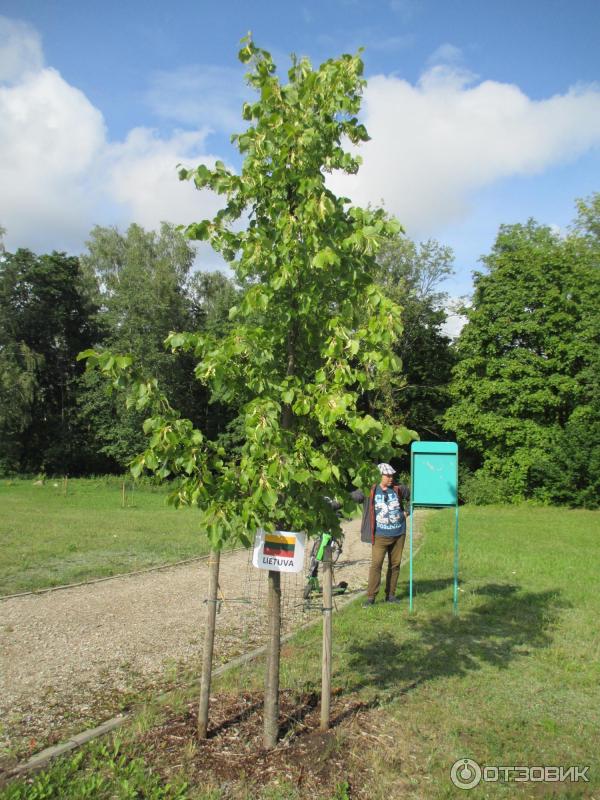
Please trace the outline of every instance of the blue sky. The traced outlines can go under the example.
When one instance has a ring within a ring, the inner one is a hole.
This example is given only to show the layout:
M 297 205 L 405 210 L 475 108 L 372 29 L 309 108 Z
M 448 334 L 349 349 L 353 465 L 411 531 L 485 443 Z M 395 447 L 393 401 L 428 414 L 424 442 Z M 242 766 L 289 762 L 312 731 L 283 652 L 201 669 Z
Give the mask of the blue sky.
M 284 70 L 291 51 L 308 56 L 316 63 L 363 45 L 367 79 L 363 116 L 373 140 L 364 149 L 364 166 L 357 179 L 335 179 L 331 186 L 361 203 L 383 201 L 416 240 L 432 237 L 455 248 L 457 274 L 446 287 L 454 297 L 469 292 L 478 257 L 490 249 L 499 225 L 534 218 L 564 230 L 573 217 L 574 199 L 600 190 L 600 0 L 328 0 L 300 2 L 140 2 L 49 0 L 0 0 L 0 223 L 7 229 L 6 246 L 79 253 L 93 224 L 125 226 L 134 220 L 150 228 L 163 219 L 184 223 L 214 213 L 215 200 L 176 181 L 175 163 L 211 163 L 219 157 L 234 167 L 240 165 L 228 135 L 239 128 L 239 108 L 248 91 L 236 56 L 239 40 L 250 29 L 258 45 L 270 50 Z M 216 257 L 203 250 L 199 260 L 207 268 L 218 266 Z

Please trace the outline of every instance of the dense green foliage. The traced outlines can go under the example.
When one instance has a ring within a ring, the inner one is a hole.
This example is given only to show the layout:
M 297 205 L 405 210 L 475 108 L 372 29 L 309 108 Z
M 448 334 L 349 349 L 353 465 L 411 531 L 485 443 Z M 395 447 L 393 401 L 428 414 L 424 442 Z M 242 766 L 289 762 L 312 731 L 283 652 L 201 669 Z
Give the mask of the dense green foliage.
M 204 297 L 203 289 L 210 291 L 215 280 L 225 299 L 231 298 L 230 282 L 223 276 L 206 275 L 203 283 L 189 279 L 195 253 L 183 236 L 171 226 L 163 223 L 158 233 L 148 232 L 133 224 L 124 235 L 113 229 L 95 227 L 91 234 L 87 253 L 81 259 L 99 310 L 98 319 L 104 334 L 103 347 L 129 352 L 140 366 L 151 374 L 160 375 L 165 390 L 186 416 L 205 424 L 211 419 L 213 429 L 225 424 L 217 408 L 209 411 L 207 393 L 192 379 L 192 360 L 184 355 L 174 358 L 165 351 L 164 340 L 170 331 L 202 323 L 202 301 L 210 308 L 203 313 L 214 327 L 226 319 L 228 308 L 220 309 L 221 299 Z M 104 384 L 97 375 L 87 372 L 80 397 L 81 413 L 96 438 L 97 448 L 124 468 L 144 446 L 141 415 L 133 409 L 126 409 L 118 397 L 108 395 Z
M 77 382 L 82 370 L 76 359 L 78 352 L 98 339 L 98 333 L 94 318 L 95 306 L 86 292 L 78 259 L 57 252 L 39 257 L 28 250 L 19 250 L 14 254 L 4 253 L 1 258 L 0 283 L 0 469 L 28 471 L 39 469 L 61 472 L 77 472 L 83 468 L 89 453 L 76 413 Z
M 217 339 L 233 326 L 228 310 L 237 303 L 240 291 L 234 280 L 219 272 L 190 271 L 193 253 L 187 240 L 170 226 L 163 225 L 157 234 L 134 225 L 122 234 L 117 229 L 97 227 L 91 232 L 87 250 L 79 260 L 69 257 L 70 270 L 53 270 L 54 294 L 78 299 L 79 313 L 69 312 L 79 325 L 75 342 L 129 351 L 146 370 L 159 375 L 171 398 L 211 438 L 219 436 L 226 447 L 235 447 L 240 437 L 236 409 L 219 403 L 192 377 L 193 358 L 183 353 L 175 360 L 165 352 L 163 339 L 177 327 L 208 332 Z M 44 341 L 62 341 L 60 308 L 54 302 L 51 315 L 36 301 L 31 289 L 38 280 L 38 261 L 67 258 L 60 254 L 39 257 L 19 251 L 20 271 L 13 270 L 17 254 L 0 257 L 0 277 L 4 290 L 0 296 L 0 314 L 4 322 L 0 350 L 0 468 L 4 473 L 93 474 L 122 470 L 145 447 L 141 413 L 125 407 L 117 396 L 109 394 L 99 375 L 81 370 L 72 357 L 79 344 L 74 344 L 70 359 L 54 360 L 52 369 L 45 369 Z M 436 289 L 450 265 L 446 255 L 445 270 L 431 272 L 437 254 L 446 250 L 432 242 L 418 247 L 398 234 L 382 247 L 376 258 L 381 268 L 376 278 L 386 295 L 403 306 L 403 330 L 394 348 L 404 364 L 396 379 L 363 398 L 364 408 L 418 430 L 422 436 L 439 435 L 439 410 L 446 401 L 445 380 L 451 358 L 450 344 L 438 331 L 444 319 L 443 296 Z M 36 398 L 42 403 L 51 390 L 44 381 L 69 383 L 67 426 L 59 427 L 46 408 L 32 419 Z M 32 421 L 37 428 L 36 441 L 45 440 L 51 453 L 44 447 L 28 447 Z M 20 315 L 28 314 L 27 331 L 11 322 L 18 307 Z
M 192 419 L 209 431 L 224 431 L 232 415 L 217 404 L 210 404 L 208 393 L 192 378 L 192 358 L 183 354 L 174 359 L 164 349 L 164 339 L 172 329 L 190 326 L 218 334 L 229 326 L 228 312 L 238 293 L 231 280 L 220 273 L 190 273 L 194 252 L 182 234 L 165 224 L 158 233 L 148 232 L 133 224 L 124 235 L 113 229 L 96 227 L 91 233 L 87 252 L 79 259 L 59 253 L 37 256 L 25 250 L 0 255 L 0 471 L 4 473 L 93 474 L 123 470 L 143 447 L 142 417 L 109 395 L 100 377 L 84 370 L 75 357 L 83 349 L 99 345 L 129 350 L 146 369 L 158 373 L 172 396 Z
M 483 259 L 488 272 L 476 274 L 472 307 L 466 310 L 468 321 L 458 340 L 451 392 L 454 403 L 445 416 L 447 425 L 470 456 L 472 466 L 483 469 L 482 476 L 497 477 L 502 495 L 497 500 L 533 496 L 538 498 L 593 506 L 598 504 L 600 444 L 598 423 L 600 410 L 600 242 L 594 225 L 598 208 L 597 196 L 590 205 L 581 204 L 579 219 L 570 234 L 564 238 L 547 227 L 530 220 L 526 225 L 502 226 L 491 254 Z

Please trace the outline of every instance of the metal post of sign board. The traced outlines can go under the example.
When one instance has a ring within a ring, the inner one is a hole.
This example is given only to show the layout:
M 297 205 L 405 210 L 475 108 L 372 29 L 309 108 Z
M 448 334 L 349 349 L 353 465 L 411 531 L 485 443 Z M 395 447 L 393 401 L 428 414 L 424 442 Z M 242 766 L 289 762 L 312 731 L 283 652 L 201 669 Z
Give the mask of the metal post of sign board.
M 453 602 L 453 610 L 456 615 L 458 612 L 458 501 L 455 508 L 455 525 L 454 548 L 454 579 Z
M 409 611 L 412 612 L 413 608 L 413 506 L 411 498 L 410 507 L 409 532 Z
M 409 541 L 409 610 L 413 611 L 413 511 L 415 507 L 455 507 L 454 544 L 454 566 L 453 613 L 458 614 L 458 534 L 459 530 L 458 515 L 458 445 L 453 442 L 413 442 L 411 448 L 411 487 Z

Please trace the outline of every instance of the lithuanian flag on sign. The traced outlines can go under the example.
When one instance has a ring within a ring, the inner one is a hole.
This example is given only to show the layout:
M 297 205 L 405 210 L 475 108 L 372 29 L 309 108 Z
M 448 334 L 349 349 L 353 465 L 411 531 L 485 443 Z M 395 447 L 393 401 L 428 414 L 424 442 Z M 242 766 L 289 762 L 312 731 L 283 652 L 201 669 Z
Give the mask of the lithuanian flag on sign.
M 263 552 L 265 556 L 276 556 L 288 558 L 293 558 L 295 549 L 296 538 L 291 536 L 284 536 L 273 533 L 267 533 L 265 537 Z

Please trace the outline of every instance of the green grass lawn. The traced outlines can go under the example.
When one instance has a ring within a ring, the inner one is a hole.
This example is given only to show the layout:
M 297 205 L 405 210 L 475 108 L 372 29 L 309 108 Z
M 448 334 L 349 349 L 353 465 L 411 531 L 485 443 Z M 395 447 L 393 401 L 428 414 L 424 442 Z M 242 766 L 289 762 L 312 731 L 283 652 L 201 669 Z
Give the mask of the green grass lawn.
M 207 540 L 199 529 L 197 513 L 190 509 L 176 509 L 166 504 L 166 492 L 148 487 L 133 489 L 132 481 L 127 481 L 126 508 L 122 507 L 122 480 L 115 478 L 69 480 L 66 489 L 62 481 L 48 481 L 42 486 L 35 486 L 32 481 L 0 481 L 0 595 L 4 595 L 113 575 L 205 554 L 208 550 Z
M 482 765 L 590 765 L 591 784 L 564 785 L 569 797 L 600 797 L 600 584 L 598 576 L 600 545 L 600 513 L 596 512 L 524 507 L 474 507 L 461 509 L 459 616 L 452 615 L 453 511 L 436 511 L 428 518 L 425 542 L 415 560 L 415 613 L 381 604 L 365 610 L 357 603 L 335 618 L 334 684 L 344 691 L 384 707 L 378 711 L 382 729 L 398 741 L 387 754 L 373 751 L 370 766 L 374 771 L 368 794 L 373 800 L 403 796 L 454 797 L 461 793 L 449 781 L 450 766 L 459 758 L 472 758 Z M 320 658 L 319 631 L 300 634 L 288 652 L 283 671 L 284 686 L 310 685 L 318 689 Z M 509 792 L 537 789 L 531 796 L 545 796 L 534 784 L 489 784 L 468 792 L 469 797 L 505 796 Z M 400 589 L 408 593 L 407 568 Z M 257 688 L 262 677 L 258 670 L 253 674 Z M 228 684 L 242 679 L 229 675 Z
M 372 800 L 517 797 L 547 798 L 600 798 L 600 597 L 598 575 L 600 513 L 526 507 L 461 508 L 460 600 L 458 617 L 452 615 L 452 512 L 432 512 L 427 521 L 424 542 L 415 560 L 416 598 L 412 616 L 405 606 L 378 604 L 366 610 L 356 601 L 334 618 L 333 682 L 338 700 L 365 704 L 361 724 L 352 728 L 335 727 L 322 744 L 324 752 L 343 761 L 342 774 L 315 796 L 339 800 L 357 797 Z M 63 760 L 38 779 L 57 790 L 39 797 L 85 797 L 86 786 L 103 774 L 105 782 L 94 797 L 121 797 L 119 788 L 126 780 L 148 793 L 128 796 L 294 800 L 307 797 L 298 781 L 278 781 L 266 774 L 261 784 L 249 787 L 243 778 L 224 787 L 211 773 L 194 771 L 194 744 L 170 757 L 170 788 L 166 787 L 165 758 L 142 733 L 152 726 L 152 714 L 133 723 L 125 735 L 123 767 L 99 768 L 99 743 L 78 756 L 79 761 Z M 457 789 L 450 782 L 450 766 L 460 758 L 471 758 L 483 766 L 589 766 L 589 783 L 482 783 L 470 792 Z M 281 686 L 300 692 L 318 691 L 320 676 L 320 625 L 299 634 L 283 650 Z M 263 665 L 258 663 L 224 674 L 212 688 L 215 697 L 263 688 Z M 286 763 L 293 764 L 310 744 L 310 732 L 303 732 L 288 744 Z M 179 695 L 171 708 L 156 705 L 153 712 L 161 719 L 180 719 L 183 699 Z M 2 798 L 30 798 L 24 783 L 16 783 Z M 403 567 L 400 589 L 407 592 L 407 567 Z M 138 785 L 125 771 L 139 771 Z

